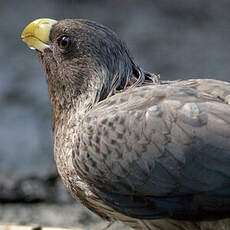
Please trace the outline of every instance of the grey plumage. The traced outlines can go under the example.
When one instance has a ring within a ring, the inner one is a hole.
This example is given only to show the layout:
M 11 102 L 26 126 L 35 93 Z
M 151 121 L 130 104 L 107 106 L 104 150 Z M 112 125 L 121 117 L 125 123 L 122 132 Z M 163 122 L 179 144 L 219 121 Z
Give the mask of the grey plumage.
M 90 209 L 102 217 L 110 221 L 121 220 L 136 229 L 204 229 L 216 228 L 230 229 L 229 220 L 219 220 L 230 216 L 230 83 L 208 79 L 168 82 L 162 82 L 153 74 L 147 73 L 136 65 L 125 46 L 114 33 L 103 26 L 84 20 L 61 20 L 51 28 L 50 39 L 51 46 L 42 52 L 38 51 L 38 56 L 45 72 L 53 109 L 54 149 L 58 170 L 65 184 L 74 196 L 79 199 Z M 67 52 L 59 49 L 56 42 L 57 37 L 66 33 L 72 40 L 71 46 Z
M 205 84 L 209 88 L 209 83 L 221 86 L 221 82 L 210 80 L 192 80 L 188 89 L 183 82 L 166 85 L 148 86 L 132 89 L 112 97 L 100 103 L 87 114 L 80 128 L 80 144 L 79 149 L 74 156 L 74 165 L 81 177 L 90 184 L 94 184 L 94 190 L 113 207 L 123 213 L 137 218 L 152 219 L 167 217 L 182 219 L 202 220 L 208 218 L 214 218 L 228 216 L 229 197 L 223 197 L 229 190 L 229 177 L 230 121 L 230 106 L 211 94 L 207 95 L 202 92 L 197 91 L 197 84 Z M 83 168 L 77 166 L 84 162 Z M 226 95 L 230 93 L 230 85 Z

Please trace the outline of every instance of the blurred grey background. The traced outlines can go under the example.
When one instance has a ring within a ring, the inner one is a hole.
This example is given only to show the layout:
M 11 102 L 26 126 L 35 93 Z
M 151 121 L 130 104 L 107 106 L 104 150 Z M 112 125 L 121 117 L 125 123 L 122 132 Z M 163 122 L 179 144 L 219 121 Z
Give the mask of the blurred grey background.
M 230 0 L 217 1 L 202 0 L 153 0 L 149 1 L 127 0 L 72 0 L 8 1 L 0 0 L 0 153 L 0 222 L 35 223 L 60 226 L 82 226 L 86 229 L 93 229 L 100 228 L 105 224 L 85 209 L 77 202 L 73 201 L 65 190 L 57 175 L 56 169 L 53 158 L 51 124 L 50 126 L 51 110 L 47 89 L 41 68 L 33 51 L 27 48 L 20 38 L 21 31 L 29 22 L 41 17 L 47 17 L 55 19 L 72 18 L 82 18 L 94 20 L 109 27 L 118 33 L 127 44 L 138 64 L 148 71 L 160 74 L 161 79 L 212 78 L 229 81 L 230 71 L 229 61 L 230 57 Z M 113 228 L 122 229 L 121 225 Z

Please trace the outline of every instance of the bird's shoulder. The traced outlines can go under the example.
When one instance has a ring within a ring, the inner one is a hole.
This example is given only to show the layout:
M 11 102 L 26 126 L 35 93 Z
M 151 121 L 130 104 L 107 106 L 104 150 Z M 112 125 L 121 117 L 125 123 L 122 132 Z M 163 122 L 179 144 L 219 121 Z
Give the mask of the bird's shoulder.
M 225 81 L 221 81 L 212 79 L 189 79 L 191 80 L 179 81 L 168 81 L 161 84 L 156 84 L 146 85 L 139 87 L 133 88 L 131 87 L 124 91 L 119 92 L 111 97 L 109 97 L 97 104 L 90 112 L 90 114 L 94 114 L 101 113 L 101 110 L 111 112 L 109 111 L 138 110 L 145 110 L 154 105 L 156 105 L 166 101 L 172 102 L 178 101 L 181 105 L 190 101 L 201 102 L 206 102 L 210 101 L 230 104 L 230 83 Z

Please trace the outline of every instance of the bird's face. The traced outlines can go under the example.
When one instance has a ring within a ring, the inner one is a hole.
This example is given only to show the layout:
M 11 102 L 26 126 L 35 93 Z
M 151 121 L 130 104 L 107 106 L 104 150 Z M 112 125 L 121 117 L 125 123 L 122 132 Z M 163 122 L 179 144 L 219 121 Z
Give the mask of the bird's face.
M 90 51 L 90 43 L 86 28 L 80 24 L 82 23 L 72 20 L 66 20 L 58 21 L 50 19 L 37 19 L 28 25 L 24 30 L 22 34 L 22 39 L 31 49 L 35 49 L 45 72 L 47 80 L 49 86 L 52 86 L 53 90 L 56 88 L 59 91 L 64 88 L 70 90 L 73 88 L 82 89 L 86 81 L 90 76 L 90 70 L 95 69 L 95 59 L 91 58 L 92 51 Z
M 125 46 L 114 32 L 103 26 L 87 20 L 67 19 L 58 21 L 50 19 L 37 19 L 28 25 L 24 30 L 21 37 L 26 44 L 31 48 L 37 50 L 37 55 L 44 69 L 51 97 L 51 101 L 60 101 L 63 99 L 76 97 L 89 89 L 99 91 L 99 94 L 106 94 L 101 97 L 104 97 L 110 92 L 115 76 L 118 85 L 125 84 L 126 78 L 132 74 L 132 67 L 133 63 L 129 56 L 128 52 Z

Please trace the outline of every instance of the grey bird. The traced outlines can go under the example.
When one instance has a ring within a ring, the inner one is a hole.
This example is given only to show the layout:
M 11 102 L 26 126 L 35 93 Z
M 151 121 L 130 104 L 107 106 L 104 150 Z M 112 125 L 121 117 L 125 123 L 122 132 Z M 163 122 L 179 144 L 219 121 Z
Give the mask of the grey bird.
M 76 19 L 67 19 L 58 21 L 44 18 L 35 20 L 26 27 L 22 34 L 22 39 L 30 48 L 35 49 L 39 60 L 44 70 L 53 109 L 53 116 L 52 120 L 54 141 L 54 152 L 58 171 L 65 185 L 75 198 L 80 199 L 83 204 L 95 213 L 110 222 L 120 220 L 135 229 L 187 230 L 230 229 L 230 150 L 230 83 L 222 81 L 207 79 L 194 79 L 183 81 L 162 81 L 155 75 L 141 69 L 134 61 L 125 45 L 113 31 L 92 21 Z

